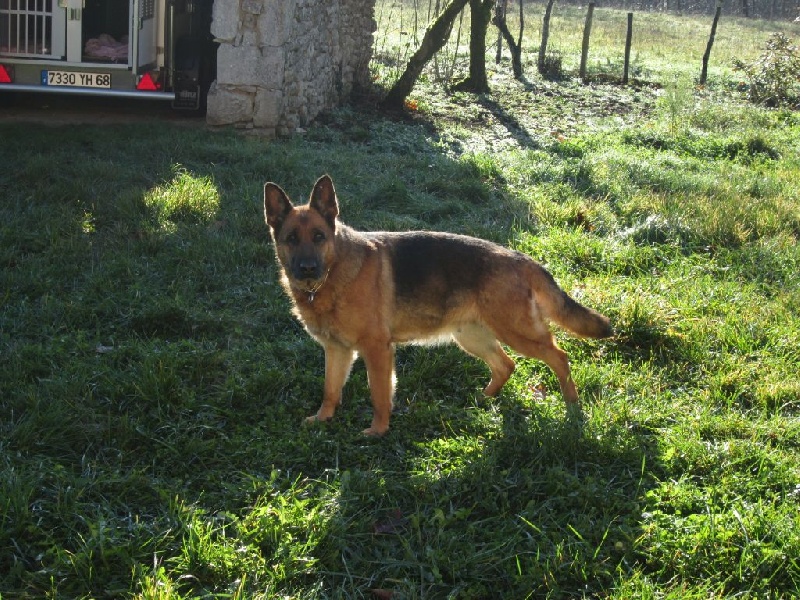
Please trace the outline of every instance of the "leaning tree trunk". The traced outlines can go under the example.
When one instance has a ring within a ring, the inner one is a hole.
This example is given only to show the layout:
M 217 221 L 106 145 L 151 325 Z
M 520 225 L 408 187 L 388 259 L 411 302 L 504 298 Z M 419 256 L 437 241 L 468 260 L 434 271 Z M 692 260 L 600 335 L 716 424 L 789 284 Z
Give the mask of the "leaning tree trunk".
M 454 87 L 459 90 L 480 93 L 489 93 L 489 88 L 485 62 L 486 54 L 486 37 L 495 0 L 469 0 L 471 12 L 470 23 L 470 61 L 468 78 Z
M 382 107 L 387 110 L 402 110 L 405 100 L 412 90 L 419 76 L 427 63 L 446 43 L 452 28 L 454 20 L 463 9 L 469 0 L 452 0 L 441 13 L 427 29 L 419 47 L 407 64 L 406 69 L 381 103 Z
M 542 26 L 542 37 L 538 55 L 537 68 L 540 74 L 545 74 L 546 70 L 545 62 L 546 56 L 546 51 L 549 39 L 550 23 L 552 10 L 555 0 L 548 0 Z
M 587 67 L 588 53 L 591 31 L 593 16 L 595 5 L 595 0 L 589 0 L 588 9 L 585 24 L 583 36 L 579 75 L 582 81 L 586 83 L 588 79 L 587 74 Z
M 494 22 L 508 45 L 512 56 L 512 68 L 515 79 L 520 80 L 523 78 L 523 73 L 521 61 L 522 43 L 522 39 L 524 31 L 524 25 L 523 4 L 520 0 L 520 24 L 519 39 L 515 41 L 507 25 L 505 12 L 501 14 L 497 14 Z
M 716 8 L 709 39 L 702 61 L 702 68 L 699 83 L 705 86 L 707 79 L 708 64 L 711 52 L 715 39 L 716 31 L 722 8 L 723 0 L 716 0 Z

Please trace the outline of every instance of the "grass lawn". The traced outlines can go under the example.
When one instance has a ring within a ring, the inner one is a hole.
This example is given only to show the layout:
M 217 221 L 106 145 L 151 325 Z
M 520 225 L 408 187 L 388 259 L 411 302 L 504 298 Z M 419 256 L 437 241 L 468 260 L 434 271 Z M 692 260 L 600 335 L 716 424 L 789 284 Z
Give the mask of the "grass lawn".
M 540 80 L 528 64 L 528 84 L 514 82 L 503 64 L 492 69 L 492 96 L 447 95 L 431 74 L 415 90 L 416 108 L 406 119 L 388 119 L 365 104 L 333 111 L 299 136 L 277 141 L 177 124 L 57 126 L 0 122 L 0 459 L 0 595 L 3 599 L 42 598 L 627 598 L 792 597 L 800 587 L 800 200 L 800 116 L 797 111 L 750 106 L 729 69 L 715 70 L 707 88 L 652 78 L 631 87 Z M 583 418 L 566 413 L 554 375 L 541 363 L 524 359 L 499 399 L 485 400 L 480 391 L 489 378 L 486 367 L 453 347 L 404 347 L 398 353 L 398 387 L 391 431 L 380 441 L 360 436 L 372 417 L 365 371 L 357 362 L 335 421 L 318 427 L 300 425 L 319 405 L 323 379 L 323 354 L 295 321 L 280 286 L 261 206 L 263 183 L 272 179 L 301 201 L 322 172 L 333 175 L 345 220 L 359 229 L 436 229 L 478 235 L 518 249 L 545 263 L 566 291 L 612 318 L 618 335 L 607 341 L 580 341 L 559 333 L 583 399 Z M 739 36 L 762 35 L 764 24 L 741 22 Z M 642 73 L 661 73 L 653 61 Z

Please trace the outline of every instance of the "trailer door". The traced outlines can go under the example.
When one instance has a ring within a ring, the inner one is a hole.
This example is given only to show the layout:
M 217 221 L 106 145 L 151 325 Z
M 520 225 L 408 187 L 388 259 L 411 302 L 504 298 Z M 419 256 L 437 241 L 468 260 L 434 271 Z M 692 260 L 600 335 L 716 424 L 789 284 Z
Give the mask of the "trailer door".
M 131 0 L 131 13 L 132 17 L 131 28 L 131 63 L 134 67 L 134 71 L 138 74 L 155 65 L 157 60 L 157 33 L 156 0 Z
M 82 36 L 83 0 L 59 0 L 59 7 L 64 8 L 63 14 L 56 17 L 66 18 L 66 60 L 69 62 L 80 62 L 82 57 Z M 57 32 L 57 25 L 54 31 Z
M 15 58 L 28 58 L 62 60 L 66 59 L 66 23 L 69 0 L 44 0 L 0 0 L 0 55 Z M 80 20 L 80 12 L 76 17 Z

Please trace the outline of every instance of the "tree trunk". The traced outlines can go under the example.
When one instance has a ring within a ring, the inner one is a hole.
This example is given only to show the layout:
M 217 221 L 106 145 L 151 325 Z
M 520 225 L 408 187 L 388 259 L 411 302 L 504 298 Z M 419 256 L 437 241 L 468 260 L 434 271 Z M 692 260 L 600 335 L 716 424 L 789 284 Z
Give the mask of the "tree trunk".
M 581 79 L 585 82 L 587 81 L 587 61 L 592 22 L 595 5 L 595 0 L 589 0 L 588 8 L 583 36 L 581 57 L 579 73 Z
M 403 110 L 404 101 L 411 92 L 418 78 L 428 61 L 444 46 L 451 31 L 454 20 L 463 9 L 469 0 L 452 0 L 441 13 L 427 29 L 420 46 L 408 62 L 406 69 L 381 103 L 382 108 L 389 110 Z
M 544 74 L 546 70 L 545 65 L 546 50 L 549 39 L 550 22 L 551 18 L 552 10 L 555 0 L 548 0 L 542 26 L 542 38 L 538 56 L 537 67 L 540 74 Z
M 521 45 L 524 25 L 524 21 L 521 20 L 519 41 L 515 41 L 511 33 L 508 28 L 504 14 L 502 18 L 496 17 L 495 24 L 508 45 L 512 56 L 512 66 L 514 77 L 518 80 L 522 79 L 523 75 L 521 60 Z
M 702 67 L 700 79 L 699 81 L 700 85 L 705 85 L 707 78 L 708 63 L 715 38 L 716 31 L 722 8 L 723 0 L 716 0 L 716 9 L 709 39 L 702 61 Z
M 470 61 L 468 78 L 455 86 L 456 90 L 478 93 L 486 93 L 490 91 L 487 78 L 485 61 L 486 49 L 486 38 L 495 0 L 469 0 L 471 12 L 470 25 Z
M 507 9 L 508 0 L 498 0 L 495 12 L 495 22 L 497 23 L 501 21 L 505 22 Z M 502 46 L 503 36 L 502 31 L 498 31 L 498 36 L 496 46 L 496 52 L 495 63 L 500 64 L 502 57 Z
M 524 0 L 519 0 L 519 16 L 520 24 L 519 33 L 517 41 L 517 47 L 519 48 L 520 60 L 520 77 L 522 74 L 521 57 L 523 38 L 525 21 L 524 18 Z

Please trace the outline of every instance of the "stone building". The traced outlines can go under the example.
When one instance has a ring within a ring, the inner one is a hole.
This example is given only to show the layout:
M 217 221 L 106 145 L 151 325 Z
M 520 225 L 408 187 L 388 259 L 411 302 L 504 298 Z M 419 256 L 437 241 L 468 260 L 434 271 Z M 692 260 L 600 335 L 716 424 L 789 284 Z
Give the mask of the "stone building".
M 373 34 L 376 28 L 374 17 L 374 0 L 214 0 L 211 34 L 219 44 L 217 55 L 217 76 L 208 93 L 207 123 L 214 125 L 224 125 L 257 130 L 265 135 L 288 135 L 311 121 L 321 112 L 345 101 L 356 87 L 368 85 L 368 66 L 372 51 Z

